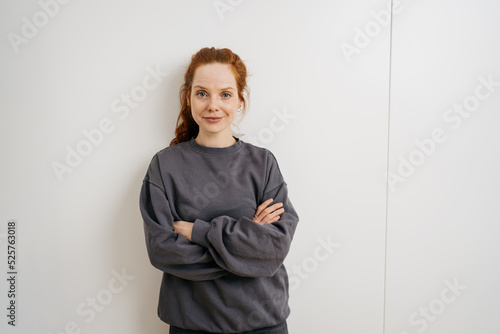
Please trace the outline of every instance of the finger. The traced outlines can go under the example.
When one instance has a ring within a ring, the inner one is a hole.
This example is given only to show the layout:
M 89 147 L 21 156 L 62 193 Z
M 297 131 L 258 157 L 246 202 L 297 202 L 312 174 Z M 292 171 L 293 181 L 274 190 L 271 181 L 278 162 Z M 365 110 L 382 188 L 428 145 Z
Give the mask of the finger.
M 261 218 L 261 219 L 266 216 L 272 213 L 277 210 L 284 205 L 281 203 L 277 203 L 263 210 L 257 217 L 257 218 Z
M 271 219 L 266 221 L 263 225 L 270 224 L 275 222 L 279 220 L 280 218 L 280 216 L 276 216 Z
M 268 210 L 269 208 L 270 212 L 272 212 L 282 207 L 283 207 L 283 203 L 280 202 L 280 203 L 273 204 L 273 205 L 267 208 Z
M 277 216 L 273 218 L 265 223 L 265 224 L 269 224 L 279 221 L 279 220 L 281 216 Z
M 279 220 L 281 216 L 277 215 L 279 216 L 277 216 L 269 223 L 273 223 L 274 222 L 279 221 Z
M 281 203 L 276 203 L 262 210 L 260 214 L 262 215 L 263 214 L 265 215 L 270 213 L 281 207 L 282 207 L 283 204 Z
M 258 206 L 255 216 L 258 217 L 265 208 L 271 203 L 272 203 L 273 199 L 271 198 L 262 203 L 262 204 Z
M 280 214 L 282 214 L 284 211 L 284 209 L 279 209 L 264 217 L 261 221 L 265 224 L 273 222 L 279 220 Z M 278 217 L 277 219 L 275 218 Z
M 259 205 L 259 208 L 263 208 L 262 209 L 266 208 L 269 204 L 273 202 L 273 200 L 274 199 L 270 198 L 261 203 L 261 205 Z
M 265 201 L 258 207 L 253 219 L 254 221 L 258 222 L 262 221 L 261 220 L 265 215 L 263 213 L 266 208 L 273 200 L 271 197 L 270 199 L 269 199 Z

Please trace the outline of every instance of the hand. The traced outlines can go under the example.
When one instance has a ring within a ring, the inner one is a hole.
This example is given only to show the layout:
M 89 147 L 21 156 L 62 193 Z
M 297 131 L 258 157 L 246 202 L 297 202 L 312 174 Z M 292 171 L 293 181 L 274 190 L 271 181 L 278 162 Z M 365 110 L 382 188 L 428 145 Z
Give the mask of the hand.
M 280 214 L 284 213 L 283 204 L 281 203 L 276 203 L 268 207 L 273 201 L 272 198 L 265 201 L 258 207 L 256 212 L 252 220 L 262 225 L 269 224 L 278 221 L 280 218 Z
M 173 226 L 175 232 L 184 236 L 187 240 L 191 241 L 192 232 L 194 223 L 183 221 L 174 221 Z

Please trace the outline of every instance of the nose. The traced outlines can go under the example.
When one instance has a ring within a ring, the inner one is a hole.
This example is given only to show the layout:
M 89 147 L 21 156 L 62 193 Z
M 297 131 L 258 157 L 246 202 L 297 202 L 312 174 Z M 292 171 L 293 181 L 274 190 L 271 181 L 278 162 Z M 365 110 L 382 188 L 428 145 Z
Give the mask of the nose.
M 210 112 L 211 111 L 218 111 L 219 109 L 219 101 L 217 96 L 212 96 L 210 99 L 208 108 Z

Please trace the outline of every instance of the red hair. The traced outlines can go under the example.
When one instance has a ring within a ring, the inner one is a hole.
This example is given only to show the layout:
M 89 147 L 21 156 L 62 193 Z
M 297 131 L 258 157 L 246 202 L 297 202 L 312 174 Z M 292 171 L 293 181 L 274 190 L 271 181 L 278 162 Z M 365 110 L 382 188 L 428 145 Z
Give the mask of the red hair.
M 248 89 L 246 81 L 247 75 L 247 70 L 245 65 L 239 56 L 227 48 L 217 49 L 213 47 L 209 48 L 205 47 L 192 56 L 191 61 L 184 76 L 184 82 L 180 90 L 180 99 L 181 109 L 177 120 L 175 132 L 175 138 L 171 141 L 170 146 L 183 142 L 188 141 L 193 137 L 197 136 L 199 131 L 199 127 L 192 117 L 191 110 L 187 103 L 186 97 L 191 94 L 192 85 L 195 72 L 198 67 L 205 64 L 218 63 L 231 65 L 237 85 L 238 95 L 242 103 L 241 109 L 243 114 L 246 109 L 248 102 L 244 95 L 248 95 Z

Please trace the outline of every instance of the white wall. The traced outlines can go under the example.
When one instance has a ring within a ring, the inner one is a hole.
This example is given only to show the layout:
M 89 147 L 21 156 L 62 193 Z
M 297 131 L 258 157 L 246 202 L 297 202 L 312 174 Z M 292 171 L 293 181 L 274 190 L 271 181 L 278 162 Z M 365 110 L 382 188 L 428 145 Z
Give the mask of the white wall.
M 500 81 L 500 46 L 498 42 L 500 6 L 499 1 L 395 1 L 391 41 L 388 1 L 228 1 L 79 1 L 43 0 L 0 3 L 0 113 L 1 158 L 0 265 L 3 277 L 7 276 L 7 223 L 13 218 L 17 221 L 16 268 L 16 328 L 7 325 L 8 280 L 0 280 L 1 333 L 168 333 L 168 327 L 155 316 L 161 273 L 148 263 L 138 205 L 139 189 L 151 156 L 170 142 L 178 112 L 178 90 L 190 56 L 203 46 L 229 47 L 244 59 L 250 72 L 251 108 L 240 126 L 246 140 L 271 149 L 277 157 L 301 221 L 286 264 L 290 273 L 292 313 L 288 321 L 290 333 L 394 334 L 500 332 L 497 320 L 500 271 L 497 266 L 500 213 L 496 207 L 500 199 L 498 114 L 500 86 L 477 88 L 485 80 Z M 80 161 L 70 157 L 71 172 L 55 173 L 53 163 L 67 164 L 69 150 L 88 151 Z M 140 96 L 142 81 L 156 71 L 157 87 Z M 461 103 L 471 110 L 469 117 L 446 111 Z M 131 94 L 142 100 L 127 107 L 122 99 Z M 415 140 L 427 143 L 427 154 L 420 152 Z M 94 134 L 95 144 L 88 144 L 84 131 Z M 429 144 L 433 132 L 441 142 Z M 272 127 L 277 116 L 284 127 Z
M 500 268 L 498 262 L 500 248 L 497 237 L 500 231 L 500 179 L 497 172 L 500 168 L 500 136 L 497 128 L 500 120 L 500 46 L 498 38 L 500 30 L 500 1 L 430 1 L 424 0 L 412 3 L 394 18 L 393 38 L 390 155 L 389 170 L 397 176 L 403 174 L 402 182 L 394 182 L 389 194 L 387 260 L 387 289 L 386 312 L 387 333 L 499 333 Z M 422 153 L 415 141 L 426 142 L 427 153 Z M 399 157 L 413 162 L 406 172 Z M 490 80 L 495 82 L 491 88 L 482 82 Z M 432 133 L 441 134 L 433 138 Z

